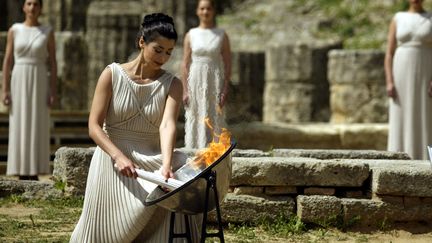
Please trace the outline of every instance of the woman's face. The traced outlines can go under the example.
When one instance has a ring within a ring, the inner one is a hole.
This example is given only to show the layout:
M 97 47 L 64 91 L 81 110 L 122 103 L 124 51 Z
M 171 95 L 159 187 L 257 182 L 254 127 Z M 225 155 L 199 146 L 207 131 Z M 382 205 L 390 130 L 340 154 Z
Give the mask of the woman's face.
M 34 18 L 36 19 L 40 16 L 41 12 L 41 8 L 40 1 L 38 0 L 27 0 L 24 2 L 23 11 L 25 13 L 26 17 Z
M 140 39 L 140 46 L 142 49 L 142 54 L 146 63 L 150 67 L 154 69 L 159 69 L 168 61 L 175 46 L 175 40 L 171 39 L 162 36 L 158 36 L 154 41 L 147 43 L 144 42 L 143 38 Z
M 202 21 L 209 22 L 209 21 L 213 21 L 213 20 L 215 16 L 215 11 L 212 5 L 211 1 L 205 0 L 200 0 L 197 7 L 197 15 L 201 22 Z

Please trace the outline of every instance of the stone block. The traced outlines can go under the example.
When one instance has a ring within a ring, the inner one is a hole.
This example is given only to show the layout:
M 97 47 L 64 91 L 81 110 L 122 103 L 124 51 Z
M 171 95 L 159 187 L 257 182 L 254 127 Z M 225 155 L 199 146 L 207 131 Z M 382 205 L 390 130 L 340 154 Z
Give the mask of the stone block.
M 333 196 L 307 196 L 301 195 L 297 197 L 297 215 L 303 222 L 312 223 L 322 223 L 330 221 L 340 216 L 342 212 L 342 208 L 341 199 L 337 198 Z
M 342 124 L 339 128 L 341 142 L 343 148 L 371 149 L 379 150 L 383 151 L 387 149 L 387 132 L 388 124 L 368 124 L 366 127 L 361 124 L 352 124 L 349 126 L 346 124 Z
M 373 194 L 372 196 L 372 200 L 377 201 L 383 202 L 395 205 L 404 205 L 404 198 L 401 196 L 397 196 L 381 195 L 377 195 Z
M 321 195 L 334 196 L 336 191 L 335 188 L 330 188 L 312 187 L 308 187 L 304 189 L 304 195 Z
M 405 196 L 410 197 L 432 197 L 432 170 L 430 170 L 430 166 L 428 161 L 412 161 L 412 164 L 416 164 L 416 166 L 405 166 L 401 165 L 397 167 L 389 168 L 381 168 L 373 170 L 372 175 L 372 192 L 379 195 Z
M 264 193 L 267 195 L 281 195 L 294 194 L 298 194 L 297 187 L 291 186 L 266 186 L 264 189 Z
M 80 196 L 84 195 L 86 184 L 88 172 L 92 156 L 94 152 L 94 148 L 77 148 L 61 147 L 56 151 L 54 161 L 54 166 L 53 175 L 52 179 L 57 182 L 65 183 L 65 194 L 70 195 Z
M 229 86 L 230 91 L 228 97 L 226 108 L 226 119 L 228 123 L 236 123 L 242 121 L 258 121 L 262 120 L 263 108 L 263 97 L 265 80 L 264 76 L 265 72 L 264 65 L 265 67 L 265 57 L 264 52 L 233 52 L 232 59 L 232 79 Z
M 358 220 L 357 224 L 379 227 L 382 223 L 423 221 L 432 221 L 432 204 L 423 202 L 415 205 L 409 205 L 395 204 L 387 202 L 362 199 L 342 199 L 342 203 L 344 211 L 344 222 L 347 223 Z
M 275 157 L 303 157 L 320 159 L 324 160 L 325 159 L 329 160 L 330 159 L 371 159 L 402 160 L 406 160 L 410 159 L 406 153 L 402 152 L 379 151 L 375 150 L 352 150 L 344 149 L 346 150 L 328 149 L 273 149 L 271 154 Z
M 383 51 L 373 50 L 333 50 L 329 52 L 328 73 L 328 78 L 330 85 L 330 92 L 331 122 L 336 123 L 361 123 L 386 122 L 388 118 L 388 109 L 386 92 L 384 82 L 385 78 L 383 65 L 384 55 Z
M 317 114 L 313 114 L 316 110 L 314 104 L 316 98 L 315 93 L 315 86 L 311 84 L 304 84 L 300 83 L 288 84 L 275 82 L 275 83 L 266 83 L 266 94 L 264 104 L 264 113 L 263 122 L 302 122 L 315 120 Z M 324 121 L 325 119 L 320 120 Z
M 225 222 L 236 223 L 251 223 L 256 222 L 262 219 L 272 219 L 278 216 L 284 216 L 289 217 L 295 213 L 295 203 L 293 198 L 289 197 L 274 197 L 264 196 L 260 197 L 256 196 L 242 195 L 227 194 L 221 205 L 222 220 Z M 215 222 L 215 213 L 213 210 L 209 215 L 209 220 Z
M 271 157 L 265 158 L 233 158 L 233 176 L 231 182 L 232 186 L 242 185 L 261 186 L 280 186 L 284 185 L 291 186 L 312 186 L 335 187 L 360 187 L 369 176 L 369 168 L 367 164 L 360 162 L 356 162 L 346 163 L 338 161 L 325 161 L 309 158 L 293 158 Z
M 232 152 L 232 156 L 235 157 L 270 157 L 271 155 L 271 153 L 269 152 L 265 152 L 261 150 L 253 149 L 234 149 Z
M 423 204 L 423 202 L 420 197 L 403 197 L 403 203 L 406 208 L 418 207 L 419 206 Z
M 264 190 L 264 188 L 262 187 L 256 187 L 244 186 L 234 187 L 234 194 L 239 195 L 258 195 L 258 196 L 263 194 Z
M 370 83 L 377 83 L 382 84 L 382 81 L 385 80 L 384 65 L 384 52 L 379 50 L 354 50 L 336 49 L 328 51 L 328 79 L 331 84 L 347 84 Z
M 233 137 L 239 142 L 236 148 L 241 149 L 259 149 L 265 151 L 272 150 L 276 148 L 307 149 L 325 149 L 330 148 L 334 149 L 367 150 L 371 149 L 376 150 L 386 150 L 388 124 L 331 124 L 327 123 L 301 124 L 292 124 L 272 122 L 273 123 L 252 122 L 248 123 L 241 123 L 229 126 L 229 129 L 232 133 Z M 405 157 L 401 155 L 398 159 Z
M 381 225 L 386 222 L 391 222 L 393 218 L 392 215 L 395 207 L 388 207 L 392 204 L 387 204 L 383 202 L 370 200 L 366 199 L 342 199 L 341 202 L 343 209 L 343 222 L 347 225 L 356 225 L 369 226 L 373 228 L 380 228 Z
M 55 108 L 66 111 L 87 110 L 88 100 L 87 92 L 88 84 L 88 47 L 83 33 L 77 32 L 60 32 L 56 34 L 56 54 L 58 73 L 57 71 L 58 79 L 58 98 L 59 100 Z
M 326 124 L 316 124 L 312 125 L 304 124 L 299 125 L 282 123 L 270 123 L 252 122 L 250 123 L 242 123 L 235 125 L 231 125 L 229 128 L 232 133 L 234 138 L 239 142 L 236 148 L 248 149 L 252 148 L 266 151 L 276 148 L 320 148 L 326 148 L 330 147 L 335 148 L 342 148 L 338 127 Z
M 345 196 L 343 197 L 350 198 L 364 198 L 365 196 L 363 192 L 364 191 L 358 190 L 346 190 L 345 192 Z
M 58 198 L 63 196 L 63 191 L 56 189 L 53 182 L 28 181 L 10 180 L 0 180 L 0 198 L 9 196 L 14 195 L 19 195 L 26 199 L 39 199 Z
M 266 122 L 301 122 L 316 121 L 327 122 L 329 119 L 329 84 L 327 80 L 327 54 L 330 49 L 339 48 L 341 47 L 340 43 L 327 43 L 323 42 L 309 43 L 306 42 L 302 43 L 298 42 L 281 46 L 272 47 L 266 51 L 266 82 L 264 92 L 264 103 L 263 120 Z

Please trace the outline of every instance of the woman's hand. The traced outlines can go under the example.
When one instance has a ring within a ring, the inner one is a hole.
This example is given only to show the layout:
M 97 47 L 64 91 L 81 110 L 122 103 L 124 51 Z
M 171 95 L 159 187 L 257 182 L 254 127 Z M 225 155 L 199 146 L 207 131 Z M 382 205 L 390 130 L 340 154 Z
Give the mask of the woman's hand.
M 183 94 L 183 99 L 182 97 L 183 103 L 183 105 L 186 107 L 190 106 L 189 105 L 189 94 L 185 91 Z
M 3 103 L 5 106 L 9 106 L 11 103 L 11 99 L 10 92 L 5 92 L 3 95 Z
M 163 177 L 164 177 L 167 182 L 169 178 L 173 178 L 174 177 L 174 173 L 173 173 L 170 165 L 163 165 L 161 169 L 161 173 Z
M 388 97 L 395 99 L 397 98 L 397 92 L 395 87 L 393 83 L 389 84 L 387 84 L 386 87 Z
M 128 177 L 132 177 L 136 179 L 138 175 L 137 174 L 135 170 L 136 167 L 137 169 L 137 166 L 132 163 L 126 156 L 122 155 L 117 158 L 113 159 L 115 161 L 115 165 L 114 166 L 119 170 L 121 174 Z
M 431 98 L 432 96 L 432 79 L 429 84 L 428 93 Z
M 55 92 L 51 92 L 48 96 L 47 101 L 47 103 L 50 108 L 53 107 L 54 104 L 56 99 L 56 96 Z
M 219 106 L 222 108 L 225 104 L 227 100 L 228 94 L 228 88 L 224 88 L 221 94 L 220 95 Z

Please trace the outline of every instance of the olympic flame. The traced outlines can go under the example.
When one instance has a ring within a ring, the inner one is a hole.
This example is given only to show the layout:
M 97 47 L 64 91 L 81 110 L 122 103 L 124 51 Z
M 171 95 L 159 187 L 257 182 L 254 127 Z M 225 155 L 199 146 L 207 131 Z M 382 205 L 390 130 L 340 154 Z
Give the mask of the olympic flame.
M 192 162 L 193 165 L 200 168 L 204 166 L 207 167 L 210 165 L 223 155 L 231 145 L 231 134 L 226 128 L 222 128 L 220 134 L 215 133 L 215 130 L 211 123 L 210 119 L 206 117 L 205 122 L 207 126 L 211 131 L 213 135 L 212 143 L 211 141 L 207 147 L 198 151 L 195 155 L 195 157 Z

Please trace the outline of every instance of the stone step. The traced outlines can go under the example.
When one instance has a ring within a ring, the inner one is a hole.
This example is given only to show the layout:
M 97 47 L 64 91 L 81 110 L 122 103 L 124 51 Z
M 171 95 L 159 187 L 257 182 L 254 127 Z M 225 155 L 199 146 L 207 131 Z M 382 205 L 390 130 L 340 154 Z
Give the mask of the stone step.
M 388 124 L 382 123 L 333 124 L 329 123 L 301 123 L 301 124 L 251 122 L 249 123 L 233 124 L 228 127 L 234 137 L 238 142 L 237 148 L 246 149 L 258 149 L 266 151 L 278 148 L 305 149 L 324 149 L 375 150 L 386 150 L 387 144 L 387 140 Z
M 321 160 L 313 158 L 266 157 L 262 158 L 245 158 L 233 157 L 231 186 L 239 186 L 243 185 L 256 186 L 264 185 L 269 186 L 307 186 L 330 187 L 362 187 L 369 176 L 370 169 L 368 164 L 362 161 L 351 161 L 348 163 L 343 160 Z

